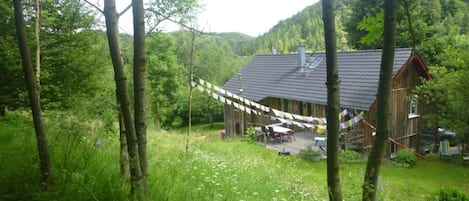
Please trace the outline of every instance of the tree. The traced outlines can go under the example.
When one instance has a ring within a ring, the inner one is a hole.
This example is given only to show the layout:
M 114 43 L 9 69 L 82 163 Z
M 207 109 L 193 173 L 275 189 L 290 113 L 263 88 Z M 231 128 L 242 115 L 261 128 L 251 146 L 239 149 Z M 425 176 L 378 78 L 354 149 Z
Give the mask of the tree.
M 20 56 L 20 52 L 17 48 L 18 41 L 15 37 L 14 11 L 13 10 L 11 1 L 0 1 L 0 27 L 3 27 L 0 30 L 0 59 L 0 82 L 0 117 L 4 116 L 8 108 L 10 110 L 29 105 L 25 99 L 26 90 L 22 70 L 19 66 L 17 61 Z
M 103 50 L 102 42 L 105 35 L 102 32 L 91 30 L 95 23 L 95 19 L 90 10 L 83 6 L 80 0 L 72 0 L 68 1 L 42 1 L 40 40 L 41 53 L 40 57 L 41 69 L 41 99 L 43 100 L 45 108 L 67 109 L 82 101 L 84 97 L 93 97 L 101 87 L 99 81 L 104 73 L 107 65 L 109 65 L 107 58 L 102 56 Z M 30 33 L 34 33 L 32 29 Z M 75 55 L 83 55 L 78 57 Z
M 324 27 L 324 36 L 326 51 L 327 79 L 326 86 L 327 84 L 327 121 L 328 125 L 327 150 L 327 179 L 329 196 L 329 200 L 334 201 L 339 201 L 343 199 L 342 196 L 340 184 L 339 161 L 338 157 L 339 143 L 339 118 L 337 114 L 340 114 L 339 99 L 339 76 L 337 64 L 337 52 L 335 22 L 335 0 L 322 0 Z
M 182 85 L 185 79 L 186 71 L 181 65 L 177 63 L 177 58 L 175 54 L 175 41 L 169 34 L 156 33 L 147 37 L 148 67 L 148 83 L 149 81 L 148 99 L 154 120 L 156 130 L 159 131 L 161 127 L 171 127 L 175 118 L 175 114 L 173 105 L 177 100 L 177 93 L 182 90 Z M 156 55 L 151 53 L 156 52 Z
M 41 180 L 41 184 L 44 188 L 46 190 L 52 182 L 52 170 L 48 146 L 46 133 L 44 132 L 43 121 L 39 97 L 38 91 L 37 90 L 32 67 L 32 61 L 30 53 L 27 44 L 27 39 L 24 19 L 22 6 L 20 0 L 14 0 L 15 24 L 19 47 L 22 60 L 24 74 L 28 92 L 29 99 L 33 116 L 34 126 L 36 135 L 36 139 L 37 143 L 40 162 Z
M 40 88 L 40 37 L 41 11 L 41 2 L 40 0 L 36 0 L 35 3 L 36 10 L 35 29 L 35 33 L 36 53 L 36 70 L 35 75 L 37 84 Z
M 116 10 L 115 0 L 105 0 L 104 13 L 106 20 L 106 31 L 108 38 L 108 43 L 115 74 L 116 90 L 117 95 L 124 122 L 129 159 L 129 163 L 131 179 L 131 197 L 143 200 L 145 191 L 139 157 L 137 138 L 135 127 L 130 106 L 130 100 L 128 94 L 126 78 L 124 71 L 124 66 L 120 51 L 118 25 L 118 18 L 119 16 Z
M 133 21 L 134 39 L 134 57 L 133 64 L 134 98 L 134 119 L 135 129 L 138 141 L 138 148 L 141 172 L 142 172 L 142 181 L 144 185 L 144 192 L 146 192 L 148 180 L 146 142 L 147 133 L 146 112 L 146 81 L 147 59 L 145 47 L 145 24 L 143 0 L 132 0 Z
M 376 200 L 377 183 L 380 170 L 381 161 L 389 134 L 390 99 L 391 93 L 391 82 L 394 59 L 394 55 L 396 31 L 396 18 L 397 2 L 393 0 L 385 0 L 384 5 L 383 42 L 383 46 L 380 71 L 377 99 L 377 129 L 376 134 L 368 160 L 364 179 L 362 199 L 364 201 L 372 201 Z
M 469 59 L 465 55 L 469 55 L 469 37 L 464 35 L 459 35 L 454 27 L 449 27 L 450 31 L 445 37 L 440 37 L 435 39 L 434 44 L 439 44 L 442 52 L 438 57 L 438 63 L 434 63 L 430 68 L 434 79 L 430 82 L 424 82 L 424 84 L 418 87 L 416 91 L 419 95 L 419 101 L 430 107 L 425 107 L 426 113 L 423 117 L 427 125 L 426 126 L 431 128 L 442 127 L 456 132 L 462 144 L 465 152 L 469 151 L 469 128 L 467 127 L 469 119 L 466 112 L 469 106 L 465 100 L 469 95 L 465 89 L 463 80 L 469 75 Z

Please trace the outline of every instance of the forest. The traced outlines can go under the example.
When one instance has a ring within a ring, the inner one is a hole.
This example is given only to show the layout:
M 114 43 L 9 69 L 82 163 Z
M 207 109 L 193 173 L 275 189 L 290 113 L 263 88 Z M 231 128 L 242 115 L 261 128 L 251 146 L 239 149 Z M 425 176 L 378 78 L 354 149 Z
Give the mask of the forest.
M 146 89 L 146 102 L 141 109 L 147 112 L 145 119 L 149 131 L 159 134 L 183 129 L 195 125 L 208 125 L 217 129 L 217 122 L 223 122 L 223 105 L 204 93 L 192 89 L 190 82 L 195 76 L 221 87 L 257 54 L 271 54 L 274 47 L 279 54 L 296 52 L 298 44 L 304 43 L 308 52 L 325 52 L 323 13 L 321 2 L 307 7 L 289 18 L 281 21 L 265 33 L 254 38 L 241 33 L 206 33 L 191 24 L 200 6 L 196 0 L 154 0 L 142 6 L 145 10 L 143 36 L 144 49 L 138 52 L 136 35 L 118 33 L 119 48 L 123 71 L 121 79 L 115 73 L 115 62 L 109 40 L 110 32 L 106 27 L 111 6 L 105 1 L 104 8 L 92 1 L 71 0 L 65 1 L 40 0 L 30 1 L 1 0 L 0 6 L 0 123 L 7 125 L 24 125 L 24 118 L 31 118 L 31 101 L 28 89 L 27 75 L 23 72 L 24 59 L 20 50 L 15 3 L 22 4 L 24 17 L 25 41 L 31 54 L 32 73 L 43 115 L 46 133 L 68 132 L 67 136 L 52 135 L 49 143 L 52 155 L 61 158 L 60 169 L 55 171 L 69 179 L 75 176 L 65 172 L 86 168 L 68 161 L 77 160 L 73 149 L 87 143 L 99 146 L 102 140 L 106 142 L 119 139 L 124 119 L 122 109 L 124 104 L 116 87 L 119 80 L 125 80 L 131 105 L 128 111 L 138 111 L 139 86 Z M 466 100 L 469 94 L 465 87 L 469 71 L 469 2 L 461 0 L 398 0 L 396 36 L 396 47 L 408 47 L 420 52 L 429 68 L 434 79 L 418 88 L 416 92 L 432 109 L 431 114 L 424 117 L 429 123 L 428 127 L 444 127 L 457 132 L 462 141 L 469 142 L 469 104 Z M 384 12 L 382 0 L 337 0 L 335 21 L 338 51 L 351 50 L 380 49 L 383 45 L 383 28 Z M 1 191 L 0 200 L 31 200 L 46 200 L 51 197 L 41 198 L 41 194 L 17 196 L 14 185 Z M 178 23 L 182 29 L 172 32 L 162 32 L 160 27 L 162 21 L 173 21 Z M 141 54 L 145 55 L 146 72 L 139 80 L 134 77 L 141 72 L 137 67 Z M 8 171 L 3 171 L 0 178 L 9 181 L 18 175 L 7 176 Z M 5 136 L 18 131 L 10 127 L 0 134 Z M 34 161 L 34 168 L 39 169 L 37 160 L 30 157 L 28 162 Z M 67 146 L 59 148 L 52 147 L 63 141 Z M 125 196 L 118 194 L 110 199 L 117 200 Z M 5 137 L 5 142 L 14 141 L 13 137 Z M 28 180 L 17 186 L 27 187 Z M 5 146 L 4 151 L 11 149 L 16 146 Z M 65 188 L 59 194 L 68 195 Z M 106 195 L 102 197 L 94 200 L 106 200 Z M 132 9 L 138 8 L 132 3 Z
M 42 15 L 40 35 L 40 46 L 42 50 L 40 56 L 41 67 L 37 74 L 40 78 L 41 101 L 45 109 L 53 110 L 86 108 L 90 114 L 104 121 L 114 121 L 113 115 L 105 115 L 110 112 L 114 103 L 111 65 L 105 32 L 97 28 L 104 26 L 91 6 L 79 1 L 68 1 L 57 4 L 45 1 L 42 6 L 43 11 Z M 255 38 L 239 33 L 199 33 L 194 41 L 195 53 L 192 58 L 194 66 L 194 75 L 221 86 L 243 66 L 255 54 L 270 54 L 273 47 L 280 53 L 294 53 L 299 43 L 304 43 L 309 51 L 324 52 L 322 13 L 320 3 L 310 6 L 288 19 L 281 21 L 264 34 Z M 412 1 L 406 6 L 400 3 L 398 26 L 397 47 L 415 47 L 422 54 L 435 77 L 442 77 L 441 82 L 446 84 L 463 72 L 467 59 L 469 24 L 466 2 L 454 0 L 433 0 L 431 1 Z M 187 30 L 165 33 L 157 32 L 158 28 L 148 31 L 146 51 L 148 55 L 148 71 L 149 89 L 153 94 L 149 94 L 149 109 L 161 127 L 169 129 L 187 125 L 188 106 L 184 95 L 187 91 L 188 68 L 190 61 L 191 32 Z M 381 1 L 338 1 L 336 21 L 339 50 L 366 49 L 380 48 L 382 31 L 379 26 L 382 19 Z M 21 70 L 18 66 L 19 53 L 14 34 L 13 13 L 10 1 L 3 1 L 1 9 L 2 19 L 1 44 L 2 56 L 1 69 L 1 83 L 0 114 L 4 114 L 6 110 L 14 110 L 27 107 L 27 97 Z M 195 123 L 221 120 L 222 116 L 221 106 L 212 107 L 213 102 L 196 92 L 194 100 L 193 113 Z M 121 33 L 122 46 L 124 50 L 124 62 L 126 66 L 132 66 L 132 36 Z M 31 7 L 27 16 L 31 25 L 26 28 L 29 34 L 30 44 L 34 44 L 34 12 Z M 445 101 L 440 97 L 430 97 L 436 101 Z M 127 74 L 132 72 L 131 67 L 126 67 Z M 166 75 L 158 80 L 154 78 L 162 74 Z M 84 57 L 73 57 L 76 53 Z M 409 19 L 413 26 L 409 27 Z

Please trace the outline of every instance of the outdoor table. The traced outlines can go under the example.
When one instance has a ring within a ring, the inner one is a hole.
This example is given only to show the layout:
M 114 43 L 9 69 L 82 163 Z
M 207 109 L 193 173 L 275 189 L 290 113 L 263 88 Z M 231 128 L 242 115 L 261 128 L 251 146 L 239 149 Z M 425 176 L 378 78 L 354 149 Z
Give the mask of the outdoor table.
M 314 141 L 316 145 L 319 143 L 324 144 L 326 140 L 326 137 L 314 137 Z
M 277 133 L 278 133 L 286 135 L 293 133 L 293 130 L 292 129 L 279 126 L 271 126 L 276 134 Z

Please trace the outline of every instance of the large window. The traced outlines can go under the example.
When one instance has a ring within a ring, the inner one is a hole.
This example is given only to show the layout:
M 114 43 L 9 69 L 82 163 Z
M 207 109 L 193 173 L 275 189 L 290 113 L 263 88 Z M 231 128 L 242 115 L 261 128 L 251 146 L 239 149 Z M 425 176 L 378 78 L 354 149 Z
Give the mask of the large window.
M 418 107 L 417 109 L 418 103 L 418 99 L 417 95 L 411 95 L 407 98 L 409 99 L 409 111 L 408 118 L 411 119 L 409 118 L 414 118 L 419 117 L 418 110 L 417 111 Z

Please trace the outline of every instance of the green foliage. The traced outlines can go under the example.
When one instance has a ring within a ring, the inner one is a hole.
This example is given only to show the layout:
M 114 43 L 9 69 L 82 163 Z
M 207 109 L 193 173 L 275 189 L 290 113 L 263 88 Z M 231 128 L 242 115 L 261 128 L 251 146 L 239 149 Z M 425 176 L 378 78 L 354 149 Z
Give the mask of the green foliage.
M 374 45 L 376 48 L 381 46 L 382 40 L 383 29 L 382 27 L 384 15 L 384 12 L 380 12 L 375 16 L 365 16 L 362 21 L 359 22 L 358 27 L 357 25 L 358 30 L 366 31 L 367 33 L 366 35 L 361 38 L 359 42 L 364 45 L 366 45 L 370 46 Z
M 312 160 L 313 157 L 320 157 L 321 155 L 321 153 L 319 151 L 315 150 L 313 150 L 311 146 L 308 146 L 304 149 L 300 150 L 299 154 L 298 154 L 301 158 L 309 160 Z
M 18 46 L 18 42 L 15 36 L 14 18 L 11 1 L 0 1 L 0 27 L 3 27 L 0 31 L 0 94 L 1 92 L 0 101 L 0 111 L 7 107 L 10 109 L 15 109 L 26 105 L 27 98 L 26 89 L 23 77 L 23 73 L 21 65 L 19 65 L 20 58 Z
M 439 192 L 438 201 L 469 201 L 469 194 L 468 194 L 460 189 L 459 188 L 451 187 L 444 187 L 446 188 L 442 188 Z
M 322 6 L 319 2 L 304 9 L 290 18 L 281 21 L 273 27 L 266 33 L 256 38 L 251 45 L 252 46 L 248 52 L 250 54 L 258 53 L 269 54 L 271 53 L 271 48 L 275 48 L 278 53 L 296 53 L 298 44 L 303 43 L 305 44 L 308 51 L 325 51 L 324 36 L 324 31 L 322 17 Z M 338 13 L 335 20 L 337 39 L 337 50 L 345 50 L 350 49 L 347 43 L 347 34 L 343 29 L 343 17 L 348 13 L 348 9 L 344 2 L 340 1 L 337 4 L 337 9 L 336 13 Z M 345 14 L 343 16 L 339 14 Z
M 108 83 L 102 83 L 103 76 L 113 77 L 111 69 L 109 56 L 104 33 L 99 31 L 83 31 L 73 34 L 74 30 L 69 30 L 70 34 L 62 35 L 51 33 L 51 35 L 43 38 L 44 43 L 41 66 L 42 70 L 41 77 L 41 98 L 44 100 L 46 108 L 68 108 L 77 99 L 84 97 L 95 96 L 98 92 L 104 88 L 109 87 Z M 46 42 L 50 36 L 53 42 Z
M 183 86 L 185 82 L 185 76 L 187 73 L 183 66 L 177 63 L 177 58 L 175 52 L 175 47 L 176 47 L 174 39 L 170 35 L 156 33 L 149 36 L 146 44 L 148 59 L 148 72 L 147 77 L 149 85 L 148 94 L 148 100 L 152 113 L 151 117 L 153 118 L 158 130 L 161 127 L 166 128 L 170 128 L 177 117 L 175 114 L 175 107 L 172 106 L 178 99 L 178 93 L 185 88 Z
M 192 60 L 190 51 L 192 47 L 192 37 L 190 32 L 182 31 L 171 33 L 177 45 L 176 48 L 177 59 L 185 68 L 187 73 L 192 61 L 194 68 L 194 76 L 208 81 L 216 85 L 221 86 L 248 61 L 249 57 L 244 57 L 237 55 L 233 52 L 233 41 L 244 40 L 236 34 L 219 34 L 196 36 L 194 43 L 195 47 Z M 214 122 L 223 119 L 222 104 L 218 101 L 213 99 L 211 94 L 206 92 L 201 92 L 194 89 L 192 100 L 192 117 L 193 123 L 208 122 Z M 177 102 L 171 106 L 175 107 L 175 115 L 183 120 L 181 126 L 188 125 L 188 99 L 187 95 L 189 90 L 188 82 L 186 77 L 186 83 L 177 94 Z
M 252 143 L 256 141 L 257 134 L 256 133 L 256 129 L 254 127 L 250 127 L 248 128 L 247 129 L 247 130 L 245 134 L 245 137 L 246 141 L 250 142 Z
M 341 150 L 339 153 L 339 161 L 342 163 L 358 162 L 362 162 L 366 161 L 366 157 L 362 154 L 352 150 Z
M 49 139 L 49 148 L 53 165 L 54 185 L 47 192 L 43 192 L 38 185 L 39 162 L 32 121 L 30 112 L 8 112 L 6 117 L 0 118 L 0 150 L 1 154 L 0 159 L 9 162 L 0 164 L 0 200 L 81 200 L 126 200 L 129 186 L 119 177 L 118 148 L 117 138 L 109 136 L 99 125 L 83 116 L 79 116 L 58 112 L 53 113 L 49 112 L 45 115 L 47 132 Z M 103 141 L 103 147 L 99 148 L 93 144 L 98 137 Z
M 411 166 L 412 166 L 416 165 L 417 161 L 417 159 L 412 150 L 403 148 L 405 149 L 402 149 L 398 150 L 396 157 L 396 162 L 402 164 L 407 164 Z
M 150 171 L 149 200 L 315 200 L 321 200 L 327 197 L 326 178 L 326 166 L 324 162 L 312 163 L 305 161 L 298 157 L 279 157 L 277 152 L 258 145 L 236 140 L 204 140 L 203 136 L 208 135 L 215 136 L 223 124 L 219 124 L 216 129 L 209 129 L 209 125 L 194 126 L 195 133 L 190 139 L 191 151 L 184 155 L 186 129 L 180 132 L 171 132 L 148 136 L 148 151 L 153 154 L 149 162 Z M 100 125 L 92 121 L 87 121 L 87 117 L 65 112 L 47 113 L 45 117 L 47 130 L 49 137 L 55 177 L 55 186 L 44 193 L 37 186 L 38 162 L 31 117 L 28 112 L 9 112 L 0 121 L 0 160 L 9 162 L 0 163 L 0 200 L 68 200 L 72 201 L 105 200 L 127 200 L 129 185 L 119 177 L 119 144 L 116 136 L 109 136 Z M 384 165 L 380 170 L 382 177 L 379 181 L 378 188 L 379 197 L 386 200 L 428 200 L 427 196 L 439 190 L 440 186 L 465 186 L 469 180 L 464 167 L 443 162 L 437 159 L 421 160 L 422 165 L 415 168 L 405 169 Z M 341 167 L 341 180 L 345 200 L 359 200 L 361 196 L 361 187 L 364 170 L 363 164 L 350 163 Z M 93 144 L 98 136 L 103 142 L 103 147 L 97 147 Z
M 183 24 L 186 24 L 195 18 L 200 6 L 196 0 L 150 0 L 146 5 L 146 11 L 145 21 L 148 34 L 149 33 L 157 33 L 161 31 L 158 26 L 163 22 L 169 19 L 176 21 Z

